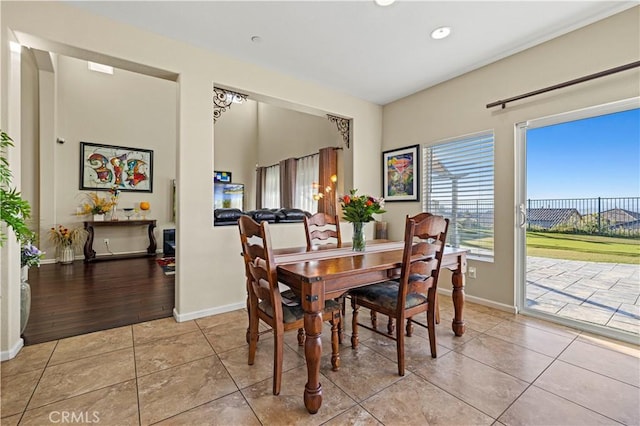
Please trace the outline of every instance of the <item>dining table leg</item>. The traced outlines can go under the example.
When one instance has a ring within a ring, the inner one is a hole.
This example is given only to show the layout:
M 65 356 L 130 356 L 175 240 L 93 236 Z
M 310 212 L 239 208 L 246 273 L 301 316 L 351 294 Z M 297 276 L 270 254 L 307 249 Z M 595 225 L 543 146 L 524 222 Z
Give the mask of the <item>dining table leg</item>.
M 305 386 L 304 395 L 304 403 L 309 413 L 313 414 L 317 413 L 321 406 L 322 402 L 322 387 L 319 380 L 320 376 L 320 362 L 322 351 L 321 334 L 323 321 L 321 312 L 305 312 L 304 317 L 304 325 L 306 337 L 305 344 L 305 355 L 307 367 L 308 380 Z
M 462 336 L 465 331 L 465 323 L 463 318 L 464 298 L 465 300 L 464 290 L 465 278 L 464 274 L 466 271 L 466 255 L 461 255 L 458 260 L 456 269 L 452 271 L 452 286 L 453 284 L 452 296 L 454 307 L 454 318 L 452 321 L 452 327 L 453 331 L 456 336 Z

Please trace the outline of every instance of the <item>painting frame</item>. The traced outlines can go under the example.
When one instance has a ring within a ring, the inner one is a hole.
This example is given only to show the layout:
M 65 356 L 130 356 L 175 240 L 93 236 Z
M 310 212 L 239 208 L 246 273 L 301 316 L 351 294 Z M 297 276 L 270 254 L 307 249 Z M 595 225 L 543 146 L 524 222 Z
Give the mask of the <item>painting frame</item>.
M 153 193 L 153 150 L 95 143 L 82 141 L 80 145 L 80 167 L 79 190 L 108 191 L 117 186 L 119 191 Z
M 232 183 L 232 173 L 228 171 L 214 171 L 214 182 L 228 183 Z
M 406 201 L 420 201 L 420 145 L 413 145 L 382 152 L 382 171 L 383 197 L 387 202 Z M 402 168 L 399 170 L 397 164 L 403 164 Z

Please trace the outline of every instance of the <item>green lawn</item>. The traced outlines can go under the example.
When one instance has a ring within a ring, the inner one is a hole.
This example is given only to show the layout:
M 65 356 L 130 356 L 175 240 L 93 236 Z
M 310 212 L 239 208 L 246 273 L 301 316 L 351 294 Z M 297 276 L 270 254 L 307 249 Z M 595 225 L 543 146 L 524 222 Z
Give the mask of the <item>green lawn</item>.
M 527 255 L 531 256 L 586 261 L 617 263 L 640 264 L 640 239 L 634 239 L 584 235 L 535 232 L 527 232 Z

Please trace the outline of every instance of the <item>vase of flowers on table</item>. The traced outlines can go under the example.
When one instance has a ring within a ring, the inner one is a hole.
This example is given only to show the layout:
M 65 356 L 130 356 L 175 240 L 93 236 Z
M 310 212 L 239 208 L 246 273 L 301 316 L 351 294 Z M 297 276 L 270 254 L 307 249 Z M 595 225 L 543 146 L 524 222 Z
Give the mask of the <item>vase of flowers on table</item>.
M 31 301 L 31 290 L 28 281 L 28 269 L 33 266 L 39 267 L 41 260 L 45 253 L 41 251 L 34 245 L 29 242 L 25 242 L 21 248 L 21 270 L 20 293 L 20 333 L 21 335 L 24 331 L 30 315 Z
M 75 249 L 81 247 L 84 243 L 89 233 L 85 229 L 79 228 L 69 228 L 59 225 L 56 227 L 52 227 L 49 231 L 49 240 L 56 248 L 57 259 L 60 264 L 70 264 L 74 261 L 75 255 Z
M 79 214 L 89 215 L 93 215 L 93 221 L 104 221 L 104 215 L 111 210 L 114 204 L 111 200 L 104 197 L 100 197 L 96 192 L 86 193 L 86 201 L 82 205 L 81 211 Z
M 352 251 L 365 251 L 365 245 L 364 225 L 368 222 L 374 220 L 373 214 L 381 214 L 387 212 L 383 210 L 384 204 L 384 198 L 377 198 L 367 195 L 357 195 L 357 189 L 352 189 L 349 195 L 344 195 L 341 199 L 341 204 L 343 212 L 343 216 L 345 220 L 353 224 Z

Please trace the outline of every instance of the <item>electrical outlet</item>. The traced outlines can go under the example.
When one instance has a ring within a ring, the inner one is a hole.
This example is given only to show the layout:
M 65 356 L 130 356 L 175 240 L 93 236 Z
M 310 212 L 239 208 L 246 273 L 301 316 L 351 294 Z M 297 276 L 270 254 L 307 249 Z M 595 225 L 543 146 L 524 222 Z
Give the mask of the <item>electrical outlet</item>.
M 477 277 L 476 272 L 476 267 L 469 267 L 468 270 L 468 274 L 469 278 L 475 279 Z
M 104 244 L 108 245 L 109 244 L 109 240 L 108 238 L 104 238 Z

